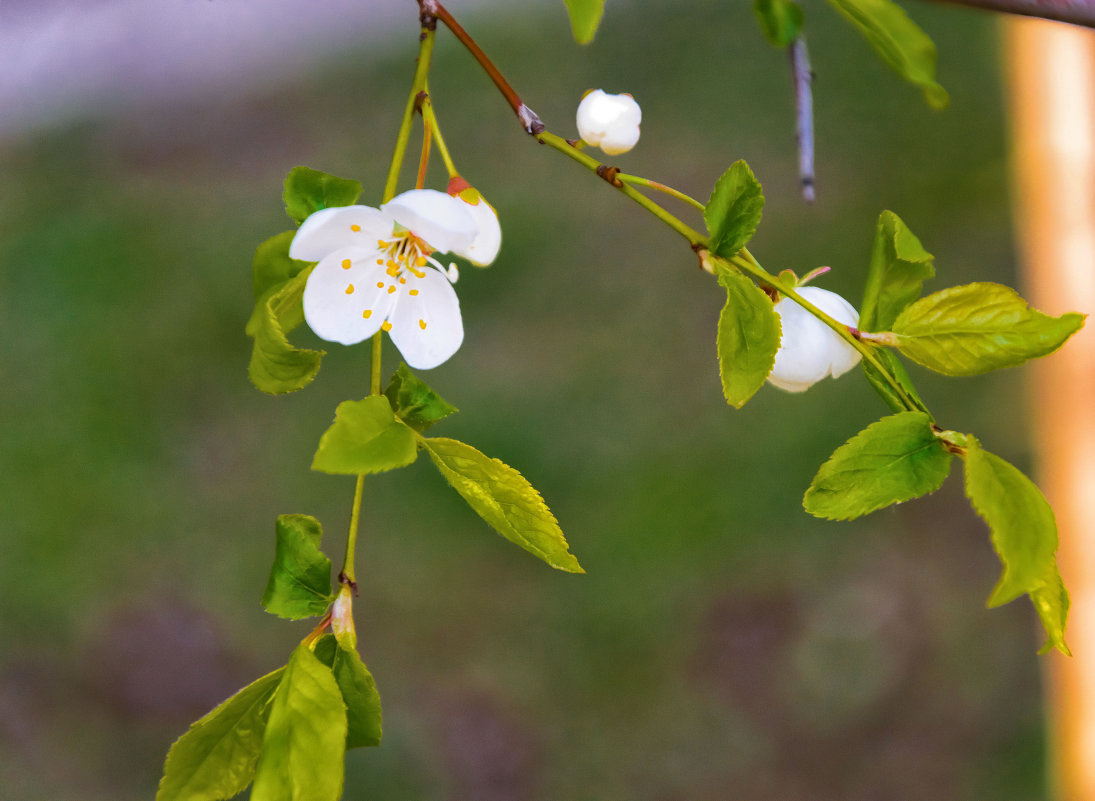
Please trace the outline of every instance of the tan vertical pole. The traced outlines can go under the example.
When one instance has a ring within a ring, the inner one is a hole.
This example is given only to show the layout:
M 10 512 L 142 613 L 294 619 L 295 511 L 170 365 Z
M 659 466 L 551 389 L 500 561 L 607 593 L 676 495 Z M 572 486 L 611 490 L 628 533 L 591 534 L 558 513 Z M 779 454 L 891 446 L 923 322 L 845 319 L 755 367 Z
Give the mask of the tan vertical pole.
M 1023 272 L 1024 293 L 1036 308 L 1055 314 L 1075 310 L 1095 315 L 1095 31 L 1047 21 L 1013 18 L 1003 22 L 1012 140 L 1014 211 Z M 1058 352 L 1032 367 L 1032 415 L 1038 467 L 1036 478 L 1056 511 L 1061 539 L 1058 555 L 1061 571 L 1073 598 L 1066 636 L 1074 655 L 1071 659 L 1055 653 L 1046 657 L 1050 776 L 1058 801 L 1095 801 L 1095 316 Z

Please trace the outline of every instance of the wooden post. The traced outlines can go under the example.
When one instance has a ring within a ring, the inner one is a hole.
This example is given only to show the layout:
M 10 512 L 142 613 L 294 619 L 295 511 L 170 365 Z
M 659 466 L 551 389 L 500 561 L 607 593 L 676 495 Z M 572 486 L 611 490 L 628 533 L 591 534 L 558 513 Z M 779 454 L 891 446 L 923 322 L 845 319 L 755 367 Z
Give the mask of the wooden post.
M 1035 307 L 1052 314 L 1075 310 L 1095 315 L 1095 31 L 1057 23 L 1019 18 L 1002 21 L 1012 133 L 1013 200 L 1025 295 Z M 1074 655 L 1072 659 L 1053 653 L 1045 657 L 1050 779 L 1057 801 L 1095 801 L 1095 320 L 1094 316 L 1059 352 L 1032 366 L 1031 410 L 1037 463 L 1036 478 L 1056 512 L 1061 538 L 1057 559 L 1073 600 L 1066 636 Z

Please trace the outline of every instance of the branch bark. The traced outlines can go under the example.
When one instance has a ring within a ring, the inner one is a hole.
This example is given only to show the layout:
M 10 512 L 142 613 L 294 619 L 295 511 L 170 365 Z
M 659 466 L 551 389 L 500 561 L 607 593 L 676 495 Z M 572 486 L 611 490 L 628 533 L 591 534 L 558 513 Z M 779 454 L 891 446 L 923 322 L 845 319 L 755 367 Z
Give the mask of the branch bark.
M 1095 0 L 936 0 L 936 1 L 986 10 L 1068 23 L 1095 29 Z

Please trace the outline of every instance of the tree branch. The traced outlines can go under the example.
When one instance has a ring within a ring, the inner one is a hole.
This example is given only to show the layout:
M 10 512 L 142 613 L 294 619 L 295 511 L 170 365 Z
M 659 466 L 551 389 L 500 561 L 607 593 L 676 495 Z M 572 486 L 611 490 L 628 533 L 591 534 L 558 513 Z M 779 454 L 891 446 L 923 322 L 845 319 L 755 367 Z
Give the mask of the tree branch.
M 934 0 L 940 2 L 972 7 L 985 10 L 1039 18 L 1068 23 L 1095 29 L 1095 0 Z

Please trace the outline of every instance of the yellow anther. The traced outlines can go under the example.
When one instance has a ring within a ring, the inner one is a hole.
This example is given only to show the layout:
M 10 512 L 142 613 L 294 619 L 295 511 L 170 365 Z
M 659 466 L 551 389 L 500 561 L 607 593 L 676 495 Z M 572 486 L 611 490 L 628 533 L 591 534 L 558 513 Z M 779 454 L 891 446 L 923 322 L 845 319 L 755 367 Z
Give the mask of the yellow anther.
M 350 226 L 350 227 L 353 232 L 360 232 L 361 229 L 360 225 L 354 224 Z
M 342 268 L 346 270 L 350 269 L 352 265 L 351 259 L 344 259 L 341 263 Z
M 395 292 L 396 291 L 396 287 L 394 284 L 388 287 L 388 293 L 391 294 Z
M 398 266 L 393 263 L 387 268 L 386 273 L 391 276 L 394 277 L 398 276 L 399 272 Z
M 383 249 L 387 249 L 385 248 L 389 247 L 389 243 L 386 242 L 382 240 L 378 240 L 378 248 Z
M 377 283 L 377 288 L 383 288 L 384 286 L 384 282 L 382 281 L 378 282 Z
M 399 279 L 398 279 L 400 284 L 406 284 L 406 279 L 403 277 L 399 277 Z
M 408 269 L 418 278 L 425 278 L 425 273 L 416 269 L 413 267 L 408 266 Z
M 421 267 L 426 266 L 428 262 L 425 257 L 419 256 L 416 260 L 416 266 Z
M 427 325 L 426 321 L 420 318 L 419 322 L 419 326 L 422 330 L 426 330 Z
M 354 287 L 352 283 L 347 286 L 347 287 L 345 291 L 346 295 L 353 294 L 354 290 Z
M 384 259 L 377 259 L 377 264 L 381 266 L 383 266 L 385 262 Z
M 408 291 L 411 296 L 416 296 L 420 293 L 418 289 L 412 289 Z
M 391 323 L 387 321 L 385 321 L 381 326 L 384 331 L 390 331 L 392 327 Z
M 367 309 L 363 311 L 362 315 L 364 319 L 367 319 L 371 317 L 372 311 L 373 310 Z

